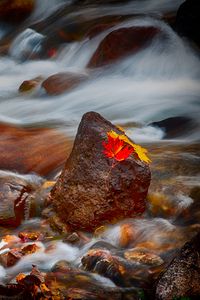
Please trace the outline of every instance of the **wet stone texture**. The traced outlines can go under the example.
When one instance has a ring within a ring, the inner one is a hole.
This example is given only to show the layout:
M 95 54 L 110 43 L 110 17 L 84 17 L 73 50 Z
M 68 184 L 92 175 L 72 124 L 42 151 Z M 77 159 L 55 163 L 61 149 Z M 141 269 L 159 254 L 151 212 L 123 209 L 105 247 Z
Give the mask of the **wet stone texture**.
M 14 173 L 4 171 L 0 171 L 0 226 L 7 226 L 16 227 L 21 224 L 22 221 L 32 217 L 36 216 L 37 212 L 37 207 L 40 204 L 36 204 L 36 199 L 34 196 L 35 193 L 40 187 L 43 182 L 42 178 L 38 176 L 27 177 L 18 175 Z
M 51 192 L 47 202 L 52 204 L 55 211 L 62 222 L 69 226 L 73 231 L 78 229 L 92 231 L 99 226 L 105 223 L 114 222 L 121 219 L 144 213 L 146 204 L 145 201 L 151 177 L 149 166 L 132 155 L 125 160 L 117 164 L 113 169 L 111 168 L 113 160 L 104 156 L 102 142 L 107 140 L 107 132 L 113 130 L 119 134 L 125 134 L 97 113 L 91 112 L 84 115 L 78 129 L 72 152 L 66 163 L 61 175 Z
M 195 299 L 200 299 L 200 231 L 192 240 L 184 245 L 180 251 L 179 255 L 172 261 L 170 265 L 164 273 L 160 278 L 157 285 L 156 292 L 156 299 L 161 300 L 170 300 L 181 297 L 195 297 Z
M 153 27 L 129 27 L 127 28 L 120 28 L 113 31 L 106 36 L 100 44 L 95 52 L 92 57 L 87 66 L 91 68 L 100 67 L 112 63 L 128 55 L 136 53 L 149 44 L 156 35 L 160 33 L 160 29 Z
M 58 73 L 51 76 L 46 79 L 42 84 L 42 86 L 49 95 L 58 95 L 70 90 L 74 88 L 80 84 L 82 82 L 83 82 L 88 79 L 88 76 L 85 74 L 78 74 L 70 72 L 65 72 L 67 73 Z

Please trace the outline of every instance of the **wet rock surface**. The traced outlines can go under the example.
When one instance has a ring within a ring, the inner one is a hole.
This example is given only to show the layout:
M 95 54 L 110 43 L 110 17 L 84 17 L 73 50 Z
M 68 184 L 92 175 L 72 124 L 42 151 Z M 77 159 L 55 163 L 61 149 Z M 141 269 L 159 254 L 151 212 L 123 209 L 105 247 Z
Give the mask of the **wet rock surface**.
M 129 27 L 125 28 L 120 28 L 113 31 L 106 36 L 102 41 L 93 55 L 88 64 L 89 68 L 101 67 L 108 64 L 112 63 L 122 58 L 131 54 L 137 53 L 139 51 L 144 47 L 145 47 L 151 42 L 154 37 L 160 33 L 160 29 L 155 27 Z
M 42 178 L 35 176 L 25 177 L 12 173 L 0 171 L 0 226 L 8 226 L 15 227 L 21 224 L 22 221 L 31 217 L 35 216 L 38 208 L 36 202 L 34 198 L 34 194 L 38 188 L 39 189 L 43 182 Z
M 173 117 L 169 118 L 156 122 L 151 123 L 150 125 L 156 127 L 160 128 L 164 130 L 165 134 L 164 138 L 174 138 L 182 136 L 193 130 L 197 125 L 194 120 L 189 118 L 190 117 L 178 116 L 177 117 Z
M 192 240 L 184 245 L 180 251 L 178 255 L 171 263 L 167 269 L 162 275 L 159 280 L 156 289 L 156 299 L 163 300 L 171 300 L 175 298 L 184 297 L 196 297 L 197 300 L 200 295 L 200 236 L 199 232 Z
M 35 172 L 41 175 L 47 175 L 54 171 L 58 168 L 62 166 L 66 158 L 67 153 L 70 148 L 71 150 L 71 143 L 67 140 L 66 136 L 60 133 L 56 130 L 48 128 L 29 128 L 11 125 L 4 124 L 0 124 L 0 150 L 1 154 L 0 159 L 0 169 L 16 171 L 22 173 L 26 173 Z M 51 159 L 49 159 L 49 153 L 51 153 Z
M 85 74 L 79 74 L 67 72 L 65 73 L 60 73 L 53 75 L 49 77 L 44 81 L 43 80 L 42 86 L 49 95 L 58 95 L 70 90 L 74 88 L 80 84 L 81 83 L 88 79 L 88 76 Z
M 124 287 L 129 287 L 148 288 L 151 281 L 151 278 L 155 276 L 156 272 L 160 273 L 159 269 L 153 271 L 153 268 L 148 269 L 145 265 L 146 261 L 143 265 L 140 265 L 135 261 L 128 260 L 116 254 L 104 249 L 100 249 L 96 248 L 97 249 L 92 249 L 87 252 L 87 254 L 82 257 L 81 262 L 84 270 L 99 274 L 112 280 L 117 286 Z
M 111 170 L 112 160 L 106 157 L 103 151 L 103 143 L 107 138 L 107 132 L 113 130 L 119 134 L 125 134 L 97 113 L 91 112 L 84 115 L 78 129 L 73 148 L 69 158 L 66 163 L 61 175 L 51 192 L 48 202 L 53 204 L 54 209 L 59 218 L 72 229 L 93 230 L 97 227 L 107 222 L 111 222 L 143 213 L 146 205 L 145 200 L 150 182 L 150 171 L 149 166 L 136 158 L 132 155 L 125 160 L 119 163 Z
M 113 286 L 108 286 L 104 285 L 88 272 L 82 271 L 73 267 L 68 267 L 67 263 L 63 262 L 57 263 L 62 265 L 62 267 L 54 267 L 52 272 L 46 275 L 45 281 L 50 290 L 51 290 L 52 296 L 56 296 L 60 299 L 70 299 L 74 300 L 78 299 L 85 300 L 99 300 L 97 299 L 106 300 L 119 300 L 123 299 L 126 300 L 130 299 L 134 300 L 139 298 L 136 297 L 138 291 L 134 288 L 120 288 Z M 66 267 L 63 266 L 66 265 Z
M 19 90 L 19 92 L 23 92 L 21 93 L 27 92 L 31 92 L 35 90 L 40 84 L 42 82 L 43 78 L 42 76 L 37 76 L 39 77 L 36 77 L 32 79 L 23 81 L 24 82 L 20 85 Z

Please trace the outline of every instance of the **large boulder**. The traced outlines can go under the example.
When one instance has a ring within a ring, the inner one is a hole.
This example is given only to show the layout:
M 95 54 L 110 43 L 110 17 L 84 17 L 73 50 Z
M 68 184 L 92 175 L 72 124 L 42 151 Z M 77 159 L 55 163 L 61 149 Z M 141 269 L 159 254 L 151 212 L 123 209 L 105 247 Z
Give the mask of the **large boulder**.
M 131 26 L 133 27 L 121 28 L 117 29 L 108 34 L 102 41 L 93 55 L 88 64 L 88 68 L 100 67 L 114 62 L 128 55 L 136 53 L 143 48 L 147 46 L 158 33 L 160 33 L 160 29 L 152 26 L 146 27 L 141 27 Z
M 184 245 L 177 257 L 173 260 L 164 274 L 160 278 L 157 285 L 156 292 L 156 299 L 163 300 L 170 300 L 177 299 L 187 297 L 196 297 L 193 299 L 199 299 L 200 295 L 200 231 L 192 240 Z
M 131 155 L 126 159 L 117 163 L 113 169 L 112 164 L 112 159 L 106 157 L 103 151 L 103 142 L 107 140 L 107 133 L 113 130 L 118 134 L 124 134 L 124 133 L 96 112 L 89 112 L 84 115 L 79 126 L 72 151 L 58 180 L 49 197 L 48 202 L 52 204 L 57 214 L 63 223 L 69 226 L 70 229 L 78 229 L 91 231 L 104 223 L 111 222 L 128 217 L 143 213 L 145 210 L 145 201 L 150 181 L 150 170 L 148 165 L 140 160 L 135 156 Z
M 22 21 L 31 14 L 33 10 L 35 5 L 35 1 L 33 0 L 8 0 L 1 0 L 0 3 L 0 20 L 13 23 L 14 22 Z
M 82 82 L 88 79 L 88 76 L 85 74 L 80 74 L 69 72 L 65 72 L 67 73 L 58 73 L 53 75 L 49 77 L 42 83 L 42 87 L 46 90 L 47 94 L 52 95 L 56 95 L 61 94 L 74 88 L 80 84 Z

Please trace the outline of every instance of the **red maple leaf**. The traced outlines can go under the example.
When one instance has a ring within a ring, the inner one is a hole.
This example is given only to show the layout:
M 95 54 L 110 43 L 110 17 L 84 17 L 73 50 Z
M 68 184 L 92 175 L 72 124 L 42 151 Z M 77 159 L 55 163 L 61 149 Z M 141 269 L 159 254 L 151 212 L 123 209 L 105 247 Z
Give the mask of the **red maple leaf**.
M 106 156 L 106 157 L 116 159 L 114 160 L 121 161 L 127 159 L 134 150 L 134 148 L 128 145 L 122 140 L 119 139 L 119 137 L 114 137 L 110 135 L 112 134 L 107 133 L 108 139 L 107 143 L 103 141 L 103 145 L 105 150 L 103 151 Z

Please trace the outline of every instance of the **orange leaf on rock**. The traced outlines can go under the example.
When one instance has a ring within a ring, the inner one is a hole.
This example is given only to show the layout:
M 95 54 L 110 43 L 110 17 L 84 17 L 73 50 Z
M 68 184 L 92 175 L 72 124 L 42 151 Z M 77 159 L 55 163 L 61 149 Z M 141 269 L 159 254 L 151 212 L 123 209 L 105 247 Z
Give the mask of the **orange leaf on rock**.
M 120 140 L 119 136 L 115 137 L 113 137 L 109 132 L 107 133 L 108 139 L 107 143 L 105 142 L 103 142 L 104 149 L 104 153 L 108 158 L 112 158 L 118 161 L 122 161 L 129 157 L 130 155 L 134 150 L 134 148 L 128 145 L 127 146 L 123 140 Z
M 143 161 L 147 163 L 150 163 L 151 161 L 147 155 L 147 150 L 139 145 L 135 144 L 131 141 L 130 141 L 126 135 L 122 134 L 121 135 L 116 133 L 116 132 L 112 130 L 113 131 L 108 132 L 107 134 L 113 139 L 119 139 L 119 140 L 124 142 L 127 146 L 128 145 L 133 148 L 133 151 L 141 161 Z

